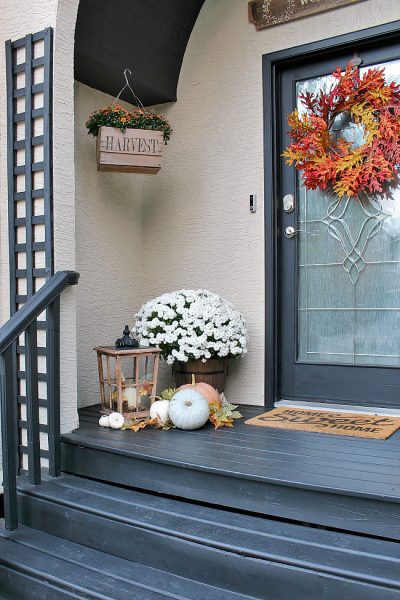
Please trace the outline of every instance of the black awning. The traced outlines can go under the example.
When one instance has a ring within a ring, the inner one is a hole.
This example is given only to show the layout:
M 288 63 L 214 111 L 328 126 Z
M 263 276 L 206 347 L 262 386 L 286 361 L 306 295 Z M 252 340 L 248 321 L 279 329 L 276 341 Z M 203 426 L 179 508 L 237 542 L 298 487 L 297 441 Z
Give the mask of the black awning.
M 116 96 L 124 84 L 123 71 L 126 67 L 132 70 L 132 79 L 135 92 L 145 105 L 152 105 L 176 100 L 178 80 L 183 58 L 190 35 L 204 0 L 80 0 L 77 21 L 75 41 L 75 79 L 89 86 L 109 94 Z M 128 89 L 121 97 L 126 100 L 132 102 L 132 98 Z

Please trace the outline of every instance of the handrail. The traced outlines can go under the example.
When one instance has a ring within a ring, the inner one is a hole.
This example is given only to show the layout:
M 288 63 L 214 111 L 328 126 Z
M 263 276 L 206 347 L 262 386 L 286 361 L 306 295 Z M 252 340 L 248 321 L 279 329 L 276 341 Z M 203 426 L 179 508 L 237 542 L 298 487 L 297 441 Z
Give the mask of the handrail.
M 25 330 L 62 292 L 66 288 L 71 285 L 77 285 L 79 278 L 79 273 L 72 271 L 59 271 L 54 275 L 25 303 L 23 307 L 13 314 L 11 318 L 0 328 L 0 354 L 2 354 Z
M 16 478 L 19 468 L 17 459 L 18 453 L 17 428 L 17 399 L 19 392 L 16 385 L 17 370 L 18 372 L 15 341 L 25 332 L 24 347 L 19 347 L 25 353 L 25 371 L 26 389 L 25 393 L 28 451 L 28 479 L 33 484 L 39 484 L 41 480 L 39 401 L 38 383 L 37 318 L 46 310 L 47 349 L 46 356 L 47 391 L 47 419 L 49 467 L 49 475 L 58 476 L 60 472 L 60 350 L 60 295 L 65 288 L 78 283 L 79 274 L 72 271 L 60 271 L 51 277 L 0 329 L 0 395 L 5 523 L 7 529 L 12 530 L 18 528 L 18 515 Z

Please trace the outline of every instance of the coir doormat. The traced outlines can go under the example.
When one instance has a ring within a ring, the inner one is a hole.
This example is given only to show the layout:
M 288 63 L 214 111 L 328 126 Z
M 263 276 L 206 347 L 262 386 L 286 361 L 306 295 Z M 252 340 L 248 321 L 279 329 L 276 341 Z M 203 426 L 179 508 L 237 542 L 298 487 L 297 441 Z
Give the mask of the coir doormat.
M 246 424 L 266 427 L 341 435 L 378 439 L 386 439 L 400 428 L 400 418 L 356 413 L 325 411 L 295 408 L 280 407 L 247 420 Z

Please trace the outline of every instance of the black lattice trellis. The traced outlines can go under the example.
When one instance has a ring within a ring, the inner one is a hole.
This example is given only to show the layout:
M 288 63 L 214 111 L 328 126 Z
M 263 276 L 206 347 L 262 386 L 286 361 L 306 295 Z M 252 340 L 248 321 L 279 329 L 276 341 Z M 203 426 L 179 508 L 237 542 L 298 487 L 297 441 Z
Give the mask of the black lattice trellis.
M 9 229 L 10 300 L 11 315 L 17 311 L 53 273 L 52 173 L 52 28 L 27 36 L 18 40 L 6 42 L 8 149 L 8 207 Z M 27 451 L 26 438 L 33 441 L 32 447 L 39 447 L 40 431 L 47 432 L 47 425 L 25 425 L 37 421 L 29 416 L 39 413 L 39 406 L 47 407 L 47 400 L 55 389 L 54 375 L 50 375 L 49 362 L 54 360 L 47 350 L 54 326 L 54 311 L 49 311 L 30 326 L 23 339 L 19 340 L 14 349 L 15 396 L 18 401 L 18 429 L 20 456 Z M 33 466 L 34 479 L 40 479 L 39 453 L 29 452 L 28 459 Z M 49 455 L 46 449 L 41 451 L 41 456 Z M 28 402 L 25 389 L 30 389 Z

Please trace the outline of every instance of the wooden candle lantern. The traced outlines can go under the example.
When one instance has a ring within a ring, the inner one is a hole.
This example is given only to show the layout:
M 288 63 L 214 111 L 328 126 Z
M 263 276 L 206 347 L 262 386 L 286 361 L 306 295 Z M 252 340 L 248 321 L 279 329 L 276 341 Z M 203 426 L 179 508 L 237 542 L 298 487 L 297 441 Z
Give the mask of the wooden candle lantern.
M 149 415 L 150 407 L 155 398 L 159 364 L 160 348 L 107 347 L 95 347 L 97 354 L 102 412 L 116 411 L 122 413 L 130 413 L 138 419 Z

